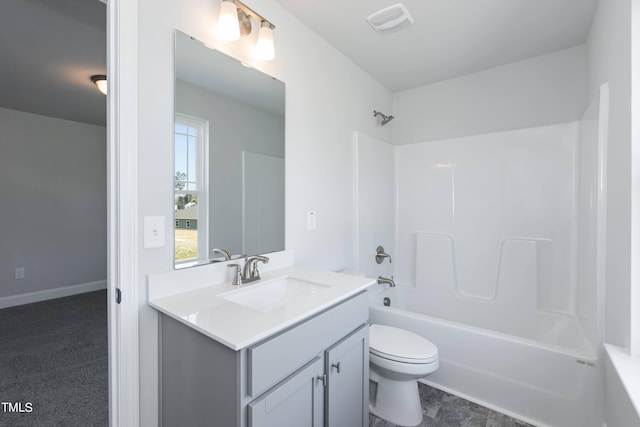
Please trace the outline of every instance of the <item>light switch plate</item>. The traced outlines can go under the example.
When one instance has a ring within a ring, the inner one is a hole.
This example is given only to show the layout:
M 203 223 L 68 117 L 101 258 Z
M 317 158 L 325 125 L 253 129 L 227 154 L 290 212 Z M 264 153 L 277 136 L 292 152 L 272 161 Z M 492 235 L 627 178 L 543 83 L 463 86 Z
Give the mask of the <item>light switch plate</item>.
M 316 228 L 316 212 L 314 211 L 311 211 L 307 212 L 307 224 L 308 230 L 315 230 Z
M 144 216 L 144 249 L 158 248 L 165 246 L 165 216 Z

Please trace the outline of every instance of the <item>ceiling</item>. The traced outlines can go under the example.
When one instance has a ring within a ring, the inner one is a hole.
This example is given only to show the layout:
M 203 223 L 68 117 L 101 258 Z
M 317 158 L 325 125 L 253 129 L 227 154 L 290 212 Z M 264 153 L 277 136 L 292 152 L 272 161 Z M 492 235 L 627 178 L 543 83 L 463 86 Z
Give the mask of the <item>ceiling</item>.
M 0 107 L 86 123 L 105 126 L 106 121 L 106 97 L 100 93 L 90 79 L 91 75 L 106 74 L 106 5 L 97 0 L 3 0 L 0 15 L 0 55 L 3 59 L 3 65 L 0 69 Z
M 399 0 L 304 0 L 275 0 L 300 20 L 394 93 L 424 85 L 476 72 L 497 66 L 582 44 L 586 39 L 599 0 L 400 0 L 415 20 L 413 25 L 388 35 L 380 35 L 369 26 L 366 17 L 386 7 L 396 4 Z
M 304 0 L 275 0 L 394 93 L 585 43 L 598 0 L 402 0 L 416 22 L 407 28 L 384 36 L 375 32 L 366 21 L 367 16 L 394 3 L 398 0 Z M 106 6 L 98 0 L 3 0 L 0 16 L 0 57 L 4 58 L 0 71 L 0 107 L 104 126 L 106 119 L 106 98 L 97 91 L 89 76 L 96 74 L 106 74 Z

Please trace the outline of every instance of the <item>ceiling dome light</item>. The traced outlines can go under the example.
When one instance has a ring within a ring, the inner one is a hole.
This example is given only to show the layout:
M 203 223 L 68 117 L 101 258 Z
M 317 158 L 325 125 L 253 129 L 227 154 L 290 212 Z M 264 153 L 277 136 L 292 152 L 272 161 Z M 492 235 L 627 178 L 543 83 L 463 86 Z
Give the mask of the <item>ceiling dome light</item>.
M 238 9 L 232 0 L 224 0 L 221 5 L 218 23 L 217 33 L 219 38 L 226 41 L 237 41 L 240 37 L 240 29 L 238 17 Z
M 273 26 L 267 21 L 262 21 L 260 31 L 259 29 L 258 39 L 256 45 L 256 55 L 261 59 L 267 61 L 273 60 L 275 57 L 275 52 L 273 32 Z
M 108 90 L 108 86 L 107 82 L 106 75 L 95 75 L 91 77 L 92 82 L 95 84 L 102 94 L 107 95 Z

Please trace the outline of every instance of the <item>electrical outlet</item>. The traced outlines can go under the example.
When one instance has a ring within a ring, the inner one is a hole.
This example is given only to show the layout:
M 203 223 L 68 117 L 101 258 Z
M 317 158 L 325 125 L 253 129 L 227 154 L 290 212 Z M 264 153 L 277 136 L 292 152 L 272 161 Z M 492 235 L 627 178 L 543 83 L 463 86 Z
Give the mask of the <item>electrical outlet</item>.
M 14 273 L 14 278 L 17 280 L 24 279 L 25 277 L 25 268 L 19 267 L 21 268 L 15 268 Z

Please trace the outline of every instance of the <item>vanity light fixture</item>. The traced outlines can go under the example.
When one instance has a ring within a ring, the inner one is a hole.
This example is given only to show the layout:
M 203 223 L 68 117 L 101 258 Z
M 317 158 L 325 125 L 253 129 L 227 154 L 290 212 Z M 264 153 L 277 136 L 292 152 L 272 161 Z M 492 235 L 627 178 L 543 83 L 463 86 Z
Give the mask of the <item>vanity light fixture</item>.
M 258 38 L 256 45 L 256 53 L 258 57 L 264 60 L 273 60 L 275 57 L 275 52 L 273 32 L 273 26 L 270 22 L 266 21 L 261 21 L 261 27 L 259 31 Z
M 222 40 L 229 41 L 237 41 L 240 37 L 240 27 L 238 17 L 238 9 L 232 0 L 224 0 L 221 5 L 218 23 L 218 35 Z
M 261 24 L 255 51 L 257 57 L 265 61 L 269 61 L 275 58 L 275 52 L 273 32 L 275 26 L 238 0 L 223 0 L 221 6 L 218 21 L 217 33 L 219 38 L 226 41 L 235 41 L 250 34 L 252 29 L 251 18 L 257 20 Z
M 96 85 L 100 92 L 107 96 L 108 88 L 108 87 L 106 75 L 94 75 L 92 76 L 91 77 L 91 81 Z

